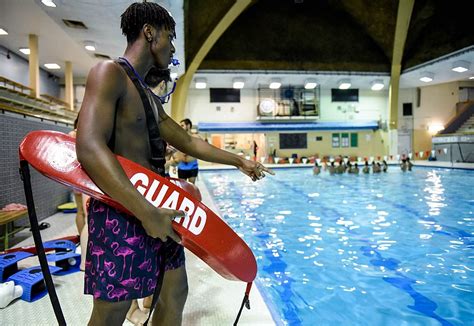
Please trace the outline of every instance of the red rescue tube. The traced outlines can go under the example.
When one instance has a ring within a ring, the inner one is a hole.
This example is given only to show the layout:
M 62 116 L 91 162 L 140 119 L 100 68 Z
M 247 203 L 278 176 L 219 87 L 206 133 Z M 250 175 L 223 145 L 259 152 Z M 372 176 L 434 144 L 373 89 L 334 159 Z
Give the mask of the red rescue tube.
M 246 282 L 251 282 L 256 278 L 257 267 L 255 257 L 247 245 L 230 227 L 205 205 L 195 198 L 196 194 L 194 187 L 184 186 L 187 190 L 180 188 L 184 181 L 180 180 L 169 180 L 123 157 L 117 156 L 118 160 L 127 176 L 135 187 L 149 202 L 158 207 L 182 210 L 188 213 L 185 218 L 178 218 L 173 221 L 173 228 L 181 237 L 183 246 L 188 249 L 199 257 L 224 278 L 231 280 L 240 280 Z M 33 131 L 26 136 L 20 145 L 20 159 L 25 160 L 42 174 L 58 182 L 122 210 L 128 211 L 98 188 L 82 168 L 76 157 L 75 139 L 63 133 L 52 131 Z

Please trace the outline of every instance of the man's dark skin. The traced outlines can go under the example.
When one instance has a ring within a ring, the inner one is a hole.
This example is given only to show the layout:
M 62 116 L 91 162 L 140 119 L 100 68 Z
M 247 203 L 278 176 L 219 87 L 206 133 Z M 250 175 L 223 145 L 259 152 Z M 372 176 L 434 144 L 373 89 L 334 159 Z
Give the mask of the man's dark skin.
M 135 189 L 123 171 L 114 154 L 123 156 L 151 170 L 150 159 L 151 155 L 145 115 L 142 102 L 137 90 L 122 68 L 112 61 L 104 61 L 93 67 L 89 74 L 78 127 L 77 140 L 77 151 L 78 159 L 93 181 L 106 193 L 130 211 L 142 224 L 148 235 L 166 241 L 168 237 L 180 243 L 180 238 L 172 229 L 171 222 L 176 217 L 184 216 L 183 212 L 175 210 L 155 208 Z M 208 161 L 236 166 L 254 181 L 264 177 L 264 172 L 273 173 L 261 164 L 243 159 L 236 155 L 217 149 L 201 139 L 191 136 L 170 118 L 167 117 L 159 101 L 155 101 L 156 105 L 155 117 L 159 122 L 159 129 L 163 139 L 179 150 L 192 156 Z M 172 42 L 174 35 L 166 28 L 158 29 L 151 25 L 145 24 L 137 40 L 127 46 L 124 56 L 141 76 L 145 76 L 152 66 L 164 69 L 168 66 L 175 50 Z M 187 281 L 185 266 L 165 272 L 163 285 L 152 323 L 156 325 L 181 325 L 182 313 L 187 295 Z M 94 299 L 93 313 L 88 325 L 121 325 L 132 301 L 110 302 Z M 113 153 L 108 146 L 115 126 L 115 148 Z

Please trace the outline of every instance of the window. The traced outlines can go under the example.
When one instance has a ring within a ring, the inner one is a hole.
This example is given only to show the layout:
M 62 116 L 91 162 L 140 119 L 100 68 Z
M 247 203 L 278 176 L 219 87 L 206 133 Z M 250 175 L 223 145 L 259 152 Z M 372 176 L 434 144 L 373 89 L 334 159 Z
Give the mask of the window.
M 412 103 L 403 103 L 403 116 L 411 116 L 413 115 L 412 110 Z
M 338 133 L 333 133 L 332 136 L 332 146 L 333 148 L 340 147 L 340 134 Z
M 318 141 L 322 141 L 323 139 L 323 137 L 321 136 L 316 136 L 316 139 L 314 140 Z
M 210 102 L 213 103 L 236 103 L 234 102 L 240 103 L 240 89 L 228 88 L 210 88 Z
M 306 133 L 302 133 L 286 134 L 282 133 L 278 136 L 280 136 L 280 149 L 290 149 L 303 148 L 307 148 L 307 135 Z
M 341 136 L 341 147 L 349 147 L 349 134 L 347 133 L 342 133 Z
M 359 100 L 359 90 L 357 89 L 331 89 L 332 101 L 333 102 L 358 102 Z
M 356 133 L 351 133 L 351 147 L 358 147 L 358 134 Z

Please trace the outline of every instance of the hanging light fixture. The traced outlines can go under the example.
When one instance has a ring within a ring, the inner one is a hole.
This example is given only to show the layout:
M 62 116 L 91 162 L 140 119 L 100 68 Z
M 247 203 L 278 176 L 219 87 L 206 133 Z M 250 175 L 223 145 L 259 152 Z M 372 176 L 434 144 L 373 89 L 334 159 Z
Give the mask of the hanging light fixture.
M 200 78 L 195 78 L 195 88 L 198 89 L 205 89 L 207 86 L 207 82 L 206 78 L 202 78 L 202 77 Z
M 84 44 L 85 49 L 92 52 L 95 51 L 96 51 L 96 44 L 92 41 L 85 41 Z
M 384 88 L 384 84 L 383 80 L 379 79 L 371 82 L 371 90 L 376 91 L 382 90 Z
M 420 81 L 422 81 L 426 83 L 433 81 L 434 77 L 434 73 L 428 72 L 422 72 L 421 74 Z
M 351 87 L 351 83 L 350 79 L 341 79 L 338 83 L 338 88 L 341 89 L 349 89 Z
M 245 83 L 245 82 L 244 78 L 243 78 L 238 77 L 233 79 L 233 88 L 236 89 L 242 89 L 244 87 Z
M 270 82 L 269 88 L 272 89 L 279 89 L 281 86 L 281 79 L 277 78 L 272 78 Z
M 304 88 L 307 89 L 313 89 L 318 85 L 316 80 L 311 78 L 305 81 Z
M 453 63 L 452 70 L 453 71 L 460 73 L 464 72 L 469 70 L 470 66 L 470 64 L 469 62 L 460 60 Z

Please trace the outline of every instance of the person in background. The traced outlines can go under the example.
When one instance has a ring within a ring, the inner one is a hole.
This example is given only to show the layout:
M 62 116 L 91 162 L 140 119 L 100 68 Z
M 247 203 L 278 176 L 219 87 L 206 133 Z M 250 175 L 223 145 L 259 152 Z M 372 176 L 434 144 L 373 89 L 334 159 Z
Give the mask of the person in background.
M 193 184 L 194 184 L 198 175 L 199 168 L 198 167 L 198 163 L 197 159 L 193 157 L 183 153 L 177 153 L 174 157 L 177 162 L 178 160 L 178 178 L 183 179 Z M 190 135 L 192 135 L 191 131 L 192 127 L 192 123 L 190 119 L 187 118 L 180 121 L 180 126 Z
M 315 160 L 315 163 L 313 169 L 313 175 L 319 175 L 321 171 L 320 167 L 317 162 L 317 160 Z
M 364 167 L 362 171 L 365 174 L 369 174 L 370 172 L 370 168 L 367 160 L 366 159 L 364 166 Z
M 355 174 L 359 174 L 359 170 L 357 162 L 356 164 L 355 162 L 352 168 L 351 167 L 350 173 Z
M 400 164 L 400 167 L 402 171 L 402 172 L 406 172 L 407 170 L 407 162 L 405 158 L 403 159 L 402 160 Z
M 336 169 L 334 161 L 333 160 L 330 164 L 329 168 L 328 166 L 328 170 L 330 174 L 330 175 L 334 175 L 336 173 Z
M 253 140 L 252 148 L 253 154 L 253 160 L 256 161 L 257 159 L 258 146 L 255 140 Z
M 382 164 L 383 163 L 382 171 L 384 172 L 387 172 L 388 168 L 388 164 L 387 164 L 386 160 L 383 160 Z
M 77 211 L 75 221 L 77 230 L 80 237 L 81 261 L 80 266 L 80 270 L 84 272 L 85 266 L 88 239 L 87 224 L 87 202 L 90 197 L 86 195 L 79 192 L 73 191 Z M 68 134 L 76 139 L 77 132 L 78 116 L 74 122 L 74 129 Z
M 336 168 L 335 169 L 335 173 L 338 174 L 343 174 L 345 171 L 345 165 L 343 161 L 341 160 L 340 160 Z
M 381 168 L 380 163 L 373 161 L 372 164 L 372 172 L 375 173 L 379 173 L 381 172 Z
M 413 166 L 413 163 L 411 162 L 409 157 L 407 157 L 406 160 L 406 164 L 408 171 L 411 171 Z

